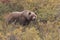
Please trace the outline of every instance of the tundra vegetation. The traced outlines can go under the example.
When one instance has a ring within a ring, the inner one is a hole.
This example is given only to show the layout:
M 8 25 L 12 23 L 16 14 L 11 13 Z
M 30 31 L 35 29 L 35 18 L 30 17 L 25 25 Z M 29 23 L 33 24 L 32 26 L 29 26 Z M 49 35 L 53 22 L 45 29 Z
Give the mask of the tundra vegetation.
M 60 0 L 0 0 L 0 40 L 60 40 Z M 37 14 L 37 18 L 36 22 L 32 22 L 28 25 L 26 26 L 22 26 L 18 24 L 18 25 L 14 26 L 11 24 L 12 25 L 8 25 L 8 27 L 5 26 L 4 23 L 5 25 L 4 20 L 4 16 L 8 14 L 9 12 L 18 11 L 22 11 L 27 9 L 30 10 L 36 13 Z M 25 31 L 22 31 L 23 30 Z

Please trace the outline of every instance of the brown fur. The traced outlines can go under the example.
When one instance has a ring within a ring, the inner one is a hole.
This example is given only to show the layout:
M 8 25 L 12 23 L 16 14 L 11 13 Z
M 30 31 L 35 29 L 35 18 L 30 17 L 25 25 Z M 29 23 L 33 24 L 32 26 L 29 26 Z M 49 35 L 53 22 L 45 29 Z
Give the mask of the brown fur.
M 24 25 L 28 25 L 32 20 L 36 19 L 35 17 L 34 19 L 32 18 L 37 16 L 34 12 L 27 10 L 25 10 L 21 12 L 15 12 L 9 13 L 6 17 L 5 15 L 5 20 L 7 24 L 9 24 L 14 23 L 14 24 L 18 23 Z

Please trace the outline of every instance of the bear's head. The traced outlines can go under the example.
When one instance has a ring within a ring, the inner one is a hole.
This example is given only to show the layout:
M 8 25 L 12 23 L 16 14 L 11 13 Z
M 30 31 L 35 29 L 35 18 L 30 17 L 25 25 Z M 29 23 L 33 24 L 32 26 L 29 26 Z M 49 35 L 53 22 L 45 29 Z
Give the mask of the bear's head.
M 25 16 L 27 20 L 34 21 L 37 17 L 36 13 L 33 12 L 28 10 L 24 10 L 23 13 L 24 17 Z

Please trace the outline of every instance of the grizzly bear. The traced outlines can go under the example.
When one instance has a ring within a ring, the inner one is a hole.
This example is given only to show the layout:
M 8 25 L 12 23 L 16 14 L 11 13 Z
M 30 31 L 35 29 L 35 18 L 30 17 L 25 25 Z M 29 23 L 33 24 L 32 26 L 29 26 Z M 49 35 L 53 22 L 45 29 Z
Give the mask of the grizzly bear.
M 37 17 L 37 15 L 33 12 L 29 10 L 25 10 L 21 12 L 13 12 L 9 13 L 6 17 L 5 15 L 5 22 L 8 24 L 14 23 L 16 26 L 16 23 L 18 23 L 22 25 L 27 25 L 32 21 L 34 21 Z

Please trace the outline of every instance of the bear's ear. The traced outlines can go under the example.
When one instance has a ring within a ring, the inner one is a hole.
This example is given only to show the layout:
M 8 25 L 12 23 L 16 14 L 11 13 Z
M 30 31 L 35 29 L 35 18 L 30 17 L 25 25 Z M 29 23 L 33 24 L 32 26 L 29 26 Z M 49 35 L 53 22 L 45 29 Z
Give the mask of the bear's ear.
M 29 12 L 29 15 L 31 15 L 31 12 Z

